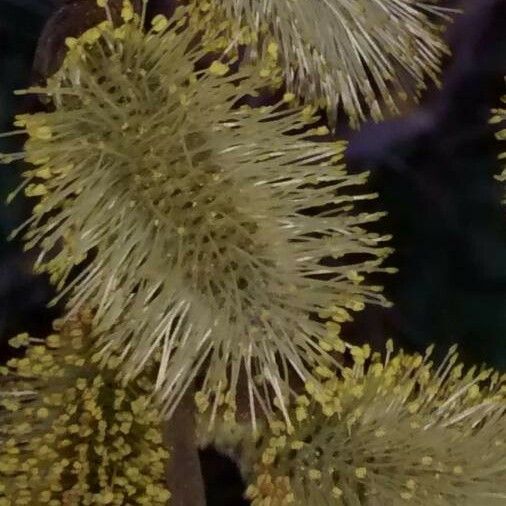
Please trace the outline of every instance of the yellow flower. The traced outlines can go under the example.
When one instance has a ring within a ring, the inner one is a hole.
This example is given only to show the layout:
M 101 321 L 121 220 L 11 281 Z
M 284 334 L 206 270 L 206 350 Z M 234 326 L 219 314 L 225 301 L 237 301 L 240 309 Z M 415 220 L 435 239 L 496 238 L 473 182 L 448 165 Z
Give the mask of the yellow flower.
M 351 1 L 279 0 L 260 1 L 242 0 L 221 0 L 214 8 L 225 12 L 217 16 L 239 21 L 231 24 L 231 32 L 258 34 L 248 39 L 255 49 L 246 53 L 251 56 L 267 54 L 273 58 L 281 60 L 289 91 L 327 108 L 331 121 L 335 123 L 338 108 L 342 107 L 353 126 L 369 117 L 379 121 L 386 113 L 398 113 L 402 102 L 419 96 L 420 90 L 425 88 L 424 81 L 426 77 L 437 83 L 442 56 L 448 52 L 441 35 L 441 25 L 450 19 L 451 10 L 432 2 L 397 0 L 355 0 Z
M 165 486 L 165 471 L 168 453 L 161 445 L 161 416 L 146 399 L 147 392 L 140 386 L 141 380 L 132 382 L 126 390 L 118 389 L 114 371 L 98 369 L 90 360 L 91 336 L 91 314 L 85 311 L 63 323 L 55 322 L 55 334 L 50 335 L 45 345 L 35 345 L 23 338 L 21 345 L 27 346 L 24 358 L 12 360 L 3 375 L 0 401 L 0 504 L 104 504 L 125 505 L 124 497 L 128 497 L 128 505 L 165 505 L 170 495 Z M 83 334 L 86 346 L 73 347 L 71 335 Z M 79 367 L 74 364 L 76 354 L 86 358 L 85 363 Z M 136 468 L 139 472 L 135 477 L 129 472 Z M 128 430 L 117 430 L 128 422 Z
M 497 108 L 492 111 L 493 115 L 490 121 L 491 124 L 498 125 L 502 128 L 496 132 L 496 138 L 500 141 L 506 141 L 506 108 Z M 497 177 L 498 180 L 503 182 L 506 181 L 506 164 L 503 172 L 499 175 Z M 506 161 L 506 151 L 499 155 L 499 159 L 502 161 Z M 506 107 L 506 95 L 502 97 L 501 101 Z M 504 199 L 502 203 L 506 203 L 506 199 Z
M 55 110 L 22 117 L 31 136 L 25 145 L 26 159 L 41 161 L 51 170 L 40 173 L 41 167 L 29 172 L 27 194 L 40 199 L 26 233 L 27 248 L 40 247 L 36 270 L 48 272 L 63 294 L 69 293 L 69 307 L 93 307 L 96 325 L 104 331 L 97 343 L 98 364 L 114 364 L 124 381 L 138 377 L 151 357 L 161 356 L 155 387 L 165 414 L 170 415 L 184 390 L 196 375 L 201 375 L 205 402 L 199 405 L 214 412 L 228 401 L 227 418 L 235 416 L 234 396 L 240 377 L 244 374 L 252 413 L 259 407 L 268 414 L 285 409 L 292 392 L 289 378 L 296 374 L 304 382 L 327 371 L 336 360 L 329 351 L 343 349 L 336 336 L 329 340 L 326 325 L 312 316 L 329 308 L 329 319 L 363 309 L 364 303 L 387 303 L 377 288 L 361 281 L 371 273 L 386 270 L 380 265 L 390 249 L 382 246 L 387 237 L 368 232 L 365 227 L 382 214 L 353 211 L 359 200 L 374 198 L 362 190 L 368 174 L 348 174 L 342 163 L 345 143 L 328 139 L 328 128 L 318 125 L 312 108 L 301 109 L 290 96 L 269 107 L 252 108 L 242 104 L 265 87 L 262 71 L 275 72 L 277 49 L 269 45 L 269 61 L 236 67 L 233 57 L 223 56 L 202 67 L 210 47 L 196 43 L 200 29 L 183 8 L 169 21 L 157 16 L 146 33 L 140 25 L 142 16 L 130 15 L 131 4 L 125 0 L 122 26 L 103 23 L 83 34 L 70 48 L 61 69 L 37 93 L 47 95 Z M 76 279 L 69 278 L 74 266 L 87 258 L 86 265 Z
M 390 357 L 390 350 L 382 361 L 377 353 L 364 361 L 362 356 L 355 356 L 355 364 L 327 382 L 333 386 L 322 385 L 327 394 L 325 399 L 312 401 L 306 408 L 307 416 L 299 418 L 290 432 L 285 426 L 275 432 L 263 431 L 261 437 L 253 440 L 243 428 L 243 438 L 227 447 L 221 435 L 217 443 L 237 458 L 250 486 L 250 496 L 254 504 L 263 505 L 276 500 L 279 490 L 273 484 L 289 475 L 289 490 L 295 506 L 319 506 L 331 497 L 339 500 L 338 504 L 369 505 L 368 497 L 374 497 L 374 504 L 401 506 L 408 500 L 417 505 L 475 505 L 500 506 L 506 499 L 506 449 L 503 443 L 506 433 L 506 376 L 489 370 L 472 368 L 463 375 L 452 372 L 462 368 L 453 349 L 437 368 L 430 361 L 430 349 L 424 356 L 401 353 Z M 338 400 L 341 407 L 338 413 L 325 410 L 333 398 Z M 363 393 L 358 399 L 352 392 L 358 385 Z M 477 386 L 480 395 L 468 395 Z M 284 445 L 276 444 L 281 437 Z M 416 412 L 410 408 L 416 404 Z

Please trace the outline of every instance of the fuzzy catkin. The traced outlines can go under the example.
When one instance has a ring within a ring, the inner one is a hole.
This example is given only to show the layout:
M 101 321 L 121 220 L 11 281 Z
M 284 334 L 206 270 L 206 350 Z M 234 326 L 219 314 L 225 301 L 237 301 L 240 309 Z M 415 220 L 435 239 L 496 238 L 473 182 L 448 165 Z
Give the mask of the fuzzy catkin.
M 239 19 L 234 32 L 248 31 L 252 33 L 248 37 L 254 41 L 248 54 L 252 60 L 265 53 L 273 39 L 279 45 L 283 74 L 289 90 L 301 97 L 319 104 L 327 109 L 332 125 L 336 122 L 338 110 L 341 106 L 353 127 L 371 116 L 376 122 L 388 114 L 396 114 L 408 99 L 416 99 L 425 87 L 426 78 L 438 84 L 441 59 L 448 51 L 441 35 L 444 23 L 450 19 L 451 10 L 438 5 L 436 0 L 224 0 L 218 4 L 224 8 L 225 18 Z M 195 2 L 202 10 L 209 11 L 209 1 L 199 0 Z
M 340 506 L 400 506 L 405 504 L 451 506 L 499 506 L 506 501 L 506 375 L 486 368 L 465 370 L 453 349 L 437 368 L 430 360 L 430 348 L 425 355 L 393 354 L 391 342 L 385 357 L 371 353 L 369 346 L 347 346 L 355 364 L 337 374 L 327 370 L 319 370 L 324 385 L 309 384 L 291 408 L 297 421 L 293 428 L 280 421 L 261 431 L 254 441 L 250 432 L 234 425 L 212 432 L 201 431 L 205 442 L 211 442 L 236 457 L 249 483 L 247 495 L 254 506 L 318 506 L 324 504 Z
M 68 42 L 69 52 L 62 67 L 43 88 L 28 90 L 49 98 L 55 111 L 17 117 L 17 123 L 29 136 L 24 153 L 14 155 L 35 165 L 26 175 L 26 194 L 40 199 L 25 235 L 27 248 L 40 247 L 36 269 L 47 272 L 69 298 L 69 308 L 92 307 L 95 311 L 95 328 L 102 337 L 96 343 L 103 364 L 112 353 L 120 354 L 119 371 L 125 382 L 138 376 L 153 355 L 161 355 L 155 387 L 164 412 L 170 415 L 189 384 L 199 377 L 199 409 L 213 409 L 225 401 L 234 412 L 237 383 L 244 376 L 252 419 L 259 408 L 269 415 L 281 408 L 292 394 L 291 377 L 307 382 L 315 366 L 333 363 L 332 340 L 339 323 L 368 302 L 386 304 L 379 287 L 367 284 L 366 275 L 384 270 L 381 263 L 390 250 L 381 245 L 385 238 L 364 229 L 381 215 L 354 211 L 356 202 L 374 197 L 363 190 L 367 174 L 347 174 L 342 162 L 345 143 L 327 140 L 328 129 L 314 126 L 314 108 L 294 107 L 291 93 L 271 107 L 253 108 L 240 104 L 245 97 L 255 96 L 266 83 L 262 67 L 238 66 L 226 56 L 204 63 L 210 49 L 196 42 L 198 30 L 180 9 L 172 20 L 156 16 L 148 33 L 141 30 L 142 20 L 125 6 L 123 26 L 115 27 L 107 21 Z M 86 265 L 77 277 L 69 277 L 72 267 L 86 259 Z M 335 319 L 330 328 L 317 316 Z
M 490 123 L 494 125 L 498 125 L 500 129 L 496 133 L 496 138 L 500 141 L 506 141 L 506 95 L 501 98 L 501 102 L 505 107 L 496 108 L 491 111 L 493 115 L 490 121 Z M 501 174 L 496 177 L 499 181 L 503 182 L 506 181 L 506 165 L 505 165 Z M 503 161 L 506 160 L 506 152 L 502 152 L 499 156 L 499 160 Z M 503 203 L 506 203 L 506 199 L 503 199 Z
M 5 367 L 0 368 L 0 506 L 32 506 L 42 504 L 67 506 L 108 504 L 113 505 L 166 505 L 170 495 L 165 484 L 165 472 L 168 455 L 162 444 L 161 416 L 151 403 L 151 381 L 147 373 L 124 388 L 115 378 L 115 364 L 113 359 L 101 371 L 92 362 L 91 313 L 82 310 L 76 317 L 55 323 L 55 333 L 44 339 L 38 339 L 22 334 L 11 340 L 12 346 L 26 348 L 25 354 L 19 358 L 11 359 Z

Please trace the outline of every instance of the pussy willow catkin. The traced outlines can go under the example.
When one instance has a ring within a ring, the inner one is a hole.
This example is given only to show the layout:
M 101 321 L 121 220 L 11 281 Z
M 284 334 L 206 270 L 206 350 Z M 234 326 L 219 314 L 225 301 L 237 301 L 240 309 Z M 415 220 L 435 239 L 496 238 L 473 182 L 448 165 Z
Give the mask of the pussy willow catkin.
M 379 121 L 386 114 L 398 113 L 401 104 L 408 99 L 416 98 L 425 86 L 425 78 L 439 84 L 438 75 L 442 56 L 448 51 L 440 34 L 452 11 L 438 4 L 438 0 L 247 0 L 224 0 L 216 4 L 206 1 L 194 2 L 208 13 L 210 6 L 225 10 L 225 19 L 238 19 L 234 32 L 247 30 L 253 43 L 248 55 L 254 59 L 268 50 L 272 40 L 280 47 L 280 59 L 289 90 L 326 108 L 332 123 L 336 120 L 338 107 L 341 106 L 353 127 L 369 117 Z
M 506 500 L 506 375 L 486 368 L 465 370 L 453 348 L 441 364 L 435 366 L 430 360 L 430 348 L 425 355 L 393 354 L 392 344 L 388 343 L 386 356 L 372 353 L 369 346 L 347 346 L 355 364 L 337 373 L 325 369 L 317 371 L 324 383 L 306 385 L 306 391 L 296 399 L 291 408 L 295 422 L 290 428 L 281 420 L 260 431 L 257 439 L 252 439 L 251 432 L 240 426 L 221 427 L 216 432 L 200 431 L 206 439 L 237 458 L 249 483 L 247 495 L 254 506 L 319 506 L 323 504 L 369 506 L 435 505 L 444 506 L 501 506 Z
M 34 506 L 38 505 L 61 506 L 90 505 L 166 505 L 170 495 L 165 482 L 166 466 L 169 454 L 162 444 L 161 415 L 151 402 L 152 385 L 148 371 L 124 388 L 115 378 L 115 356 L 100 371 L 92 361 L 91 312 L 85 310 L 64 321 L 55 321 L 55 332 L 43 340 L 22 334 L 11 340 L 12 346 L 26 348 L 24 355 L 10 360 L 6 367 L 0 367 L 0 506 Z
M 101 361 L 118 352 L 121 360 L 118 366 L 125 381 L 138 376 L 153 355 L 160 353 L 160 364 L 155 386 L 166 414 L 172 411 L 190 383 L 198 376 L 200 408 L 226 403 L 233 412 L 238 378 L 244 377 L 252 417 L 259 408 L 268 414 L 283 407 L 291 393 L 291 376 L 305 383 L 316 366 L 332 364 L 333 340 L 340 322 L 349 318 L 349 310 L 361 309 L 366 302 L 385 303 L 378 287 L 365 284 L 364 275 L 382 270 L 381 260 L 390 251 L 380 245 L 384 238 L 363 229 L 380 215 L 353 211 L 356 202 L 373 197 L 362 190 L 367 174 L 347 174 L 342 162 L 344 143 L 326 140 L 326 127 L 312 127 L 314 109 L 292 106 L 294 95 L 287 93 L 281 101 L 269 107 L 253 108 L 240 104 L 265 86 L 261 67 L 238 64 L 230 54 L 209 56 L 209 48 L 199 42 L 199 28 L 180 10 L 171 21 L 157 15 L 146 33 L 142 21 L 125 2 L 122 25 L 115 27 L 109 20 L 68 42 L 69 51 L 61 69 L 43 87 L 27 91 L 47 96 L 55 108 L 49 112 L 19 116 L 16 123 L 29 137 L 23 152 L 9 158 L 23 158 L 35 166 L 26 173 L 26 194 L 40 199 L 27 226 L 26 246 L 41 248 L 36 267 L 48 273 L 69 298 L 69 308 L 92 307 L 95 311 L 95 327 L 102 337 L 97 344 Z M 85 266 L 77 276 L 68 277 L 73 265 L 85 261 Z M 335 320 L 326 325 L 318 315 Z
M 492 110 L 493 115 L 490 121 L 492 124 L 500 126 L 496 134 L 496 138 L 500 141 L 505 141 L 506 139 L 506 95 L 501 98 L 501 102 L 505 107 L 500 107 Z M 506 165 L 501 174 L 497 176 L 498 180 L 503 182 L 506 181 Z M 499 156 L 499 160 L 506 160 L 506 152 L 502 152 Z M 506 202 L 505 198 L 502 203 Z

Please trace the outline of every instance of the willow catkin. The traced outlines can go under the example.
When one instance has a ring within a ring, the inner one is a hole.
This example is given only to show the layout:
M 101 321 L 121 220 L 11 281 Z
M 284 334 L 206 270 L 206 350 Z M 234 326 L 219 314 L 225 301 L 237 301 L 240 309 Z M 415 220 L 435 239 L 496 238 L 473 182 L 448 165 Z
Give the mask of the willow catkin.
M 455 349 L 451 350 L 444 361 L 437 367 L 430 361 L 430 348 L 425 355 L 393 354 L 390 342 L 385 358 L 374 352 L 371 358 L 369 346 L 349 347 L 355 364 L 339 373 L 319 369 L 324 385 L 308 383 L 304 392 L 291 407 L 296 423 L 291 428 L 281 421 L 273 423 L 253 441 L 248 430 L 216 431 L 216 444 L 237 458 L 249 483 L 247 495 L 254 506 L 318 506 L 323 504 L 365 506 L 437 505 L 442 506 L 498 506 L 506 502 L 506 375 L 486 368 L 465 370 L 463 364 L 458 364 Z M 207 441 L 214 442 L 212 432 L 207 434 Z
M 101 371 L 92 361 L 91 312 L 82 311 L 72 318 L 55 322 L 55 332 L 45 339 L 32 338 L 24 333 L 10 340 L 14 347 L 26 348 L 23 356 L 10 360 L 5 367 L 0 368 L 0 506 L 60 505 L 64 506 L 109 504 L 114 505 L 166 505 L 170 495 L 165 482 L 166 463 L 169 455 L 162 445 L 162 419 L 159 412 L 152 404 L 151 379 L 148 371 L 124 388 L 116 379 L 115 361 L 113 356 Z
M 353 127 L 369 117 L 379 121 L 387 113 L 398 113 L 401 103 L 417 97 L 425 85 L 426 77 L 439 85 L 438 75 L 442 57 L 448 51 L 441 35 L 445 21 L 449 21 L 451 10 L 439 5 L 438 0 L 257 0 L 223 0 L 220 4 L 228 17 L 240 19 L 236 31 L 246 28 L 252 32 L 255 42 L 248 54 L 254 59 L 265 52 L 270 41 L 274 40 L 280 47 L 283 72 L 289 90 L 328 109 L 330 121 L 335 124 L 338 108 L 342 107 Z M 209 7 L 207 1 L 196 1 L 197 5 Z
M 342 162 L 344 143 L 326 140 L 326 127 L 312 128 L 314 109 L 291 106 L 294 97 L 290 93 L 273 106 L 256 108 L 241 105 L 241 99 L 255 95 L 265 84 L 261 68 L 235 64 L 224 56 L 204 63 L 209 49 L 198 43 L 199 28 L 189 22 L 183 9 L 170 20 L 156 15 L 148 32 L 142 29 L 143 22 L 125 2 L 121 27 L 106 21 L 75 39 L 67 40 L 69 51 L 62 67 L 44 87 L 28 90 L 49 97 L 55 109 L 50 112 L 19 116 L 16 123 L 30 136 L 22 153 L 8 156 L 31 162 L 35 167 L 26 173 L 26 194 L 40 199 L 25 235 L 27 248 L 40 247 L 36 268 L 47 272 L 69 298 L 69 308 L 92 307 L 95 311 L 95 327 L 101 336 L 97 345 L 101 362 L 119 351 L 119 372 L 126 381 L 139 375 L 152 355 L 160 353 L 160 364 L 155 386 L 165 413 L 170 415 L 189 384 L 199 375 L 200 407 L 228 401 L 233 410 L 238 379 L 244 375 L 253 419 L 259 406 L 266 414 L 282 408 L 291 394 L 291 376 L 307 382 L 315 365 L 333 363 L 329 341 L 338 323 L 368 302 L 385 303 L 378 287 L 363 282 L 366 275 L 383 270 L 380 263 L 389 250 L 380 244 L 386 239 L 363 228 L 380 215 L 354 211 L 355 202 L 373 197 L 362 190 L 367 174 L 347 174 Z M 69 277 L 72 267 L 86 259 L 85 266 L 77 276 Z M 330 328 L 317 315 L 336 320 Z
M 500 141 L 506 141 L 506 95 L 501 98 L 501 102 L 505 107 L 496 108 L 491 111 L 493 115 L 490 121 L 491 124 L 498 125 L 499 129 L 496 133 L 496 138 Z M 497 179 L 502 182 L 506 181 L 506 165 L 501 174 L 497 176 Z M 499 156 L 499 159 L 502 161 L 506 160 L 506 152 L 502 152 Z M 505 198 L 502 203 L 506 202 Z

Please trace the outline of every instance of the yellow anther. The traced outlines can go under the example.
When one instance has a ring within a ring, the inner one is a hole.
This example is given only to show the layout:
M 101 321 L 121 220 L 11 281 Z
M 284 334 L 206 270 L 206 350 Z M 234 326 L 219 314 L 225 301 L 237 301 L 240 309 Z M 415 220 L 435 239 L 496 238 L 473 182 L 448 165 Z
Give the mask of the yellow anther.
M 230 69 L 229 69 L 228 65 L 227 65 L 223 63 L 218 60 L 216 60 L 210 65 L 209 70 L 211 74 L 219 76 L 223 76 L 228 73 Z

